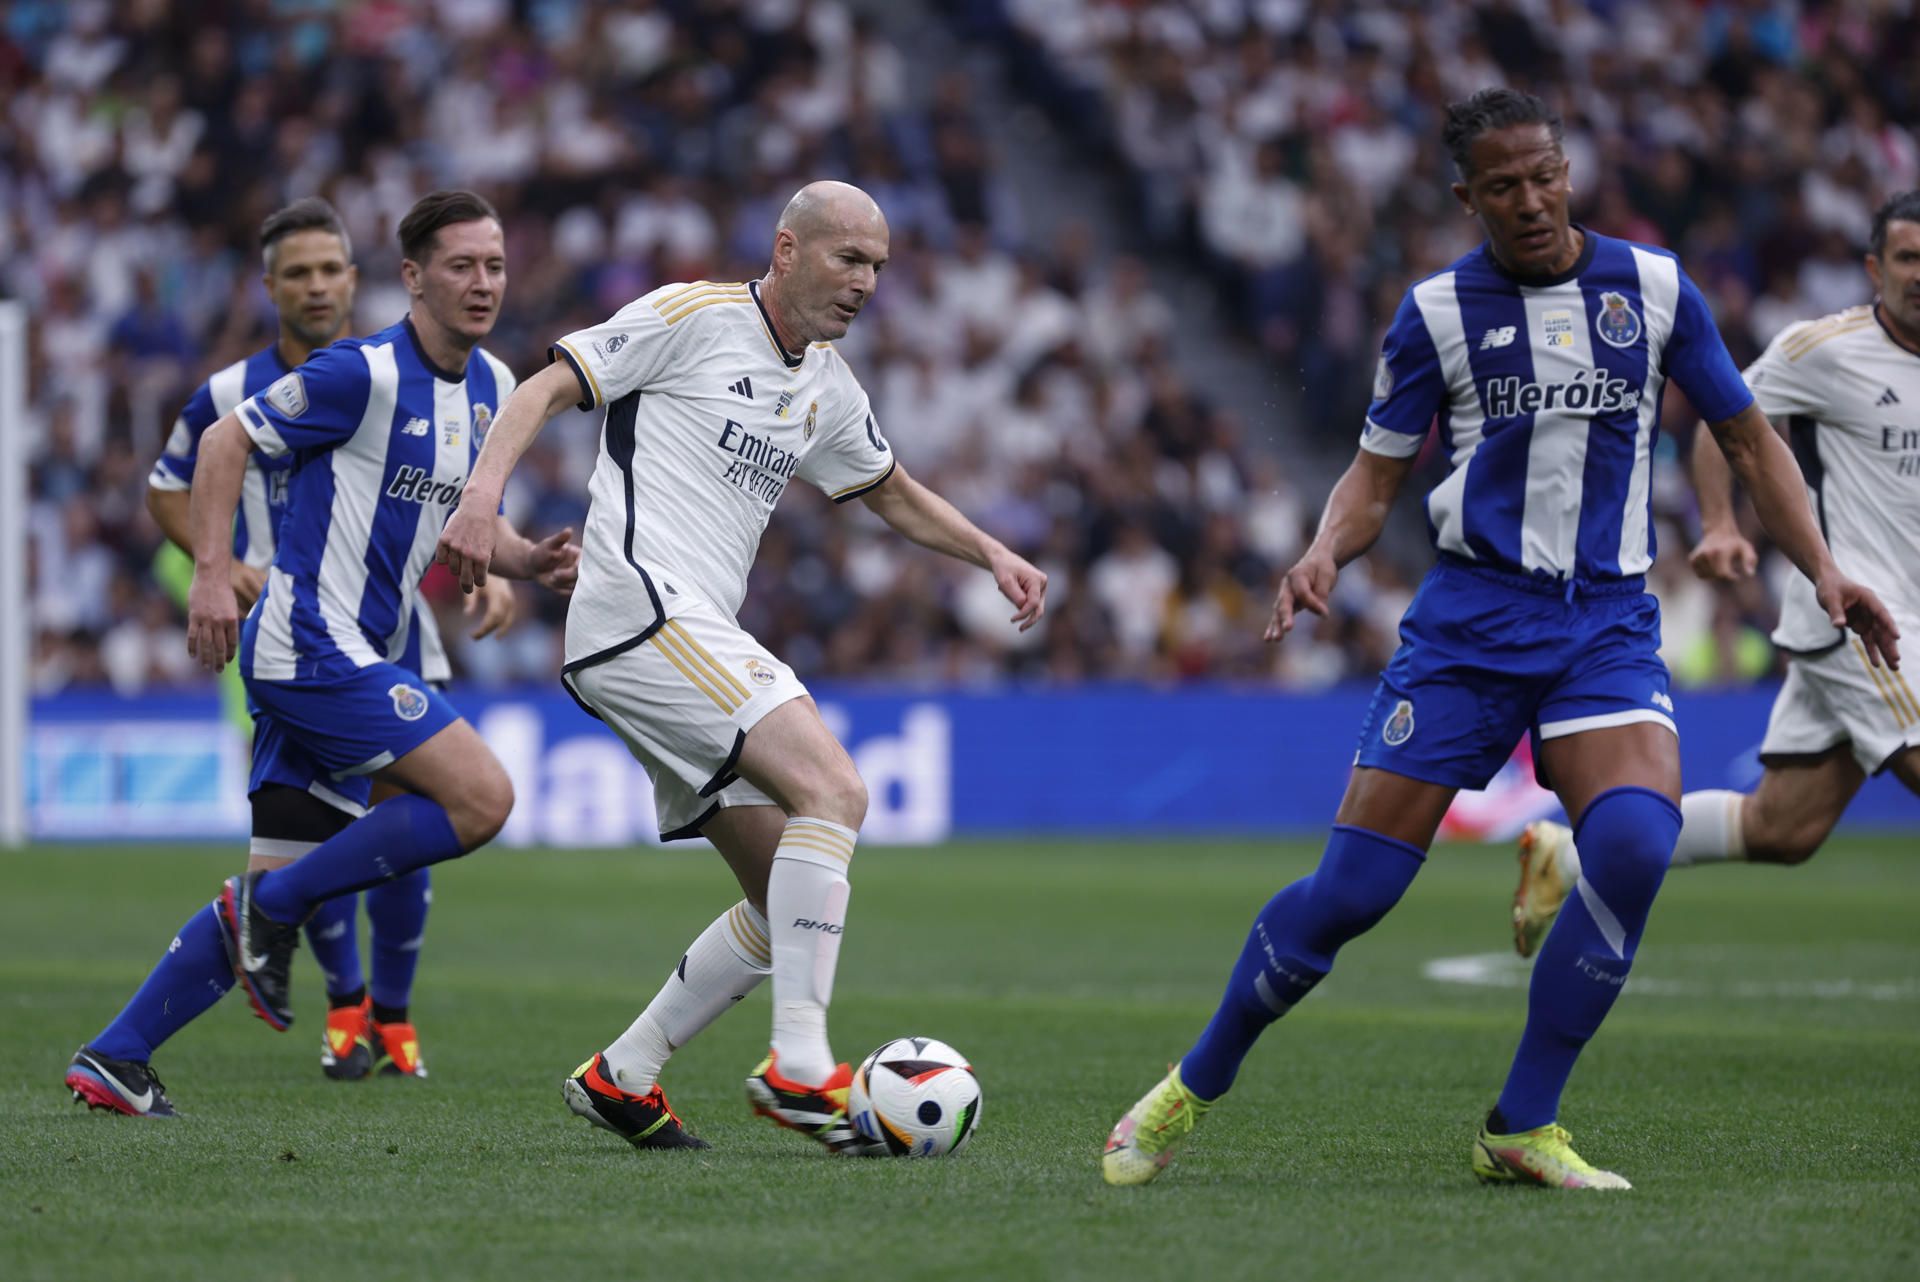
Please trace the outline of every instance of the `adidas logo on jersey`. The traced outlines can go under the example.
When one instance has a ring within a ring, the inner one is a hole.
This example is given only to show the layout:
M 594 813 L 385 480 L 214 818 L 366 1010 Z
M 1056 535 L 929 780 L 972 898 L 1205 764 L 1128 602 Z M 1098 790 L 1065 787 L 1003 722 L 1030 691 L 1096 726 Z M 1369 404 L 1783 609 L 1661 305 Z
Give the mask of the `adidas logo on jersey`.
M 1639 404 L 1640 392 L 1625 379 L 1600 375 L 1590 378 L 1582 370 L 1572 381 L 1551 383 L 1524 382 L 1518 377 L 1491 378 L 1487 382 L 1483 394 L 1488 418 L 1501 418 L 1553 410 L 1606 414 L 1635 409 Z
M 427 436 L 430 431 L 430 425 L 427 419 L 420 417 L 412 417 L 402 428 L 402 433 L 411 436 Z
M 1888 406 L 1901 403 L 1899 398 L 1891 387 L 1887 387 L 1875 402 L 1875 406 Z
M 1517 326 L 1505 326 L 1490 329 L 1486 331 L 1480 344 L 1479 350 L 1483 351 L 1511 346 L 1517 335 Z
M 750 378 L 744 377 L 735 383 L 729 386 L 728 390 L 747 399 L 754 399 Z

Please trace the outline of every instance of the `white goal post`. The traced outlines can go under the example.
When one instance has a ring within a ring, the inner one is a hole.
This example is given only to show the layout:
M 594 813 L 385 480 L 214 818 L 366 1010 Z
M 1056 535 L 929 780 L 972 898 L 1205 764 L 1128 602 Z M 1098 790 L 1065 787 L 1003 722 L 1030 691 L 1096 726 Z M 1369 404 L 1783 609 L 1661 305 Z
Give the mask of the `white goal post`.
M 30 609 L 27 588 L 26 536 L 28 515 L 27 310 L 18 300 L 0 300 L 0 848 L 23 846 L 27 835 L 27 742 Z

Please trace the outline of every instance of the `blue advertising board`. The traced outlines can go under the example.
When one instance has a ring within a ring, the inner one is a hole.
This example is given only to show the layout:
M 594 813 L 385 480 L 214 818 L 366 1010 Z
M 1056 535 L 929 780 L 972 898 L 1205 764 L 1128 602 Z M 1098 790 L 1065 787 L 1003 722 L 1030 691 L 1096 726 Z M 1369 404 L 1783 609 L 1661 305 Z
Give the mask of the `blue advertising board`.
M 1132 835 L 1309 833 L 1326 828 L 1345 784 L 1368 691 L 1363 686 L 1310 694 L 1218 687 L 933 692 L 822 687 L 816 693 L 829 724 L 847 745 L 873 797 L 864 838 L 884 844 L 925 844 L 956 836 L 1044 833 L 1123 837 Z M 33 706 L 27 769 L 31 833 L 38 839 L 219 839 L 244 834 L 246 744 L 207 695 L 125 699 L 89 693 L 40 700 Z M 519 845 L 606 846 L 654 841 L 651 789 L 622 744 L 557 689 L 536 689 L 455 692 L 455 698 L 510 771 L 519 801 L 501 840 Z M 1751 787 L 1773 690 L 1761 689 L 1682 696 L 1677 710 L 1687 787 Z M 1449 824 L 1450 835 L 1499 837 L 1556 808 L 1519 761 L 1485 794 L 1464 796 Z M 1885 776 L 1871 781 L 1846 815 L 1855 830 L 1920 829 L 1920 801 Z

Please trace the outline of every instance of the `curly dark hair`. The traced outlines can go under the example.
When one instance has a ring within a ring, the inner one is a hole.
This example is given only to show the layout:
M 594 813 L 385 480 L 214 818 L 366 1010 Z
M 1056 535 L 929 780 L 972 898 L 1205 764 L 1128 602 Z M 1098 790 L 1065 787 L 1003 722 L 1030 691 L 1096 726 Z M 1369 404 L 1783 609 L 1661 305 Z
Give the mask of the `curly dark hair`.
M 1474 141 L 1487 132 L 1518 125 L 1546 125 L 1557 147 L 1565 136 L 1562 118 L 1540 98 L 1522 91 L 1501 87 L 1481 89 L 1465 100 L 1448 104 L 1443 127 L 1443 139 L 1456 169 L 1463 180 L 1471 176 L 1470 147 Z

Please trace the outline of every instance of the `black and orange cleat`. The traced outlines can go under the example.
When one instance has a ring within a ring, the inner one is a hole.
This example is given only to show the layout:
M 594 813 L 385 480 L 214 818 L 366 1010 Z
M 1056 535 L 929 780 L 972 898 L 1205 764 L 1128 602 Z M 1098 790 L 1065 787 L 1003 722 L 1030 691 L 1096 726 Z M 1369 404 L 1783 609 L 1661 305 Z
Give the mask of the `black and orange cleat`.
M 570 1110 L 594 1125 L 620 1135 L 637 1148 L 662 1149 L 705 1149 L 711 1146 L 685 1128 L 657 1083 L 642 1096 L 627 1092 L 613 1082 L 602 1055 L 596 1054 L 562 1082 L 563 1098 Z

